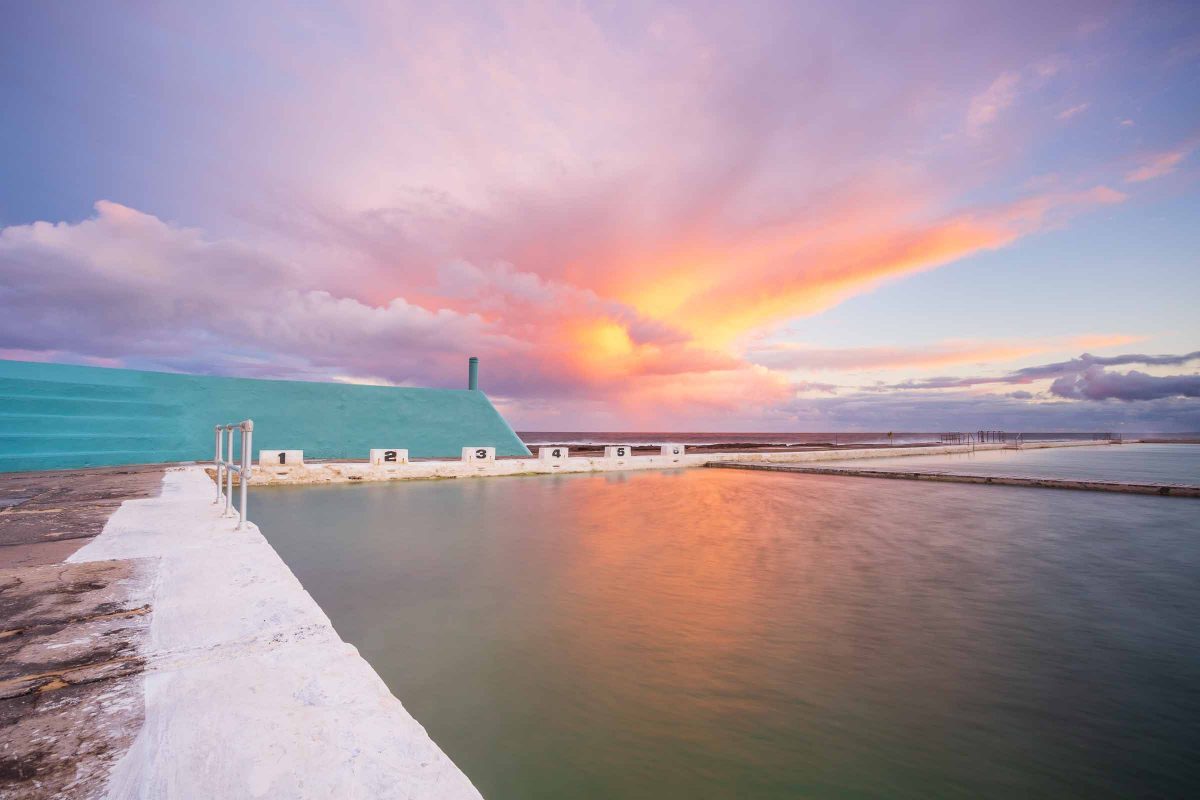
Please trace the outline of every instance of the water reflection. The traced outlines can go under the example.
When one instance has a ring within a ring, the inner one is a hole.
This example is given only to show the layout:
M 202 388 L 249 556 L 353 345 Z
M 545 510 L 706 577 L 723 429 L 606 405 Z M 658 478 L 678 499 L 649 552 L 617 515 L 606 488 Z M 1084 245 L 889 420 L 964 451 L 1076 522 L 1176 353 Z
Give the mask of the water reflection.
M 1049 491 L 695 470 L 262 491 L 257 499 L 259 524 L 349 641 L 356 643 L 412 712 L 489 798 L 574 797 L 1119 796 L 1186 793 L 1197 785 L 1189 744 L 1200 739 L 1200 645 L 1192 628 L 1200 603 L 1200 517 L 1190 501 Z

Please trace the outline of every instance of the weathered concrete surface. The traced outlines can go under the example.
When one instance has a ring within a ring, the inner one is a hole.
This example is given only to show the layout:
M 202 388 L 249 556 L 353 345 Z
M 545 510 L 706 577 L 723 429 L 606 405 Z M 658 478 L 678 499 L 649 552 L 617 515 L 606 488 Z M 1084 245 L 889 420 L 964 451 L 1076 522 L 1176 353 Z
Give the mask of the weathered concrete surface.
M 0 796 L 19 798 L 95 797 L 103 795 L 111 767 L 124 754 L 143 718 L 140 648 L 148 636 L 149 589 L 154 565 L 137 561 L 105 561 L 88 564 L 60 563 L 97 535 L 124 499 L 153 496 L 161 487 L 162 467 L 0 474 Z
M 199 467 L 168 470 L 160 497 L 124 503 L 100 535 L 72 557 L 74 564 L 106 563 L 116 559 L 150 559 L 157 565 L 148 640 L 143 650 L 145 720 L 131 747 L 112 772 L 107 796 L 115 798 L 480 798 L 474 787 L 407 712 L 357 650 L 341 640 L 324 614 L 252 523 L 240 532 L 213 502 L 215 487 Z
M 149 591 L 154 565 L 139 561 L 102 561 L 89 564 L 59 564 L 0 570 L 0 796 L 25 798 L 94 797 L 103 795 L 111 768 L 127 750 L 142 719 L 142 647 L 148 635 Z
M 134 466 L 130 467 L 0 474 L 0 568 L 60 563 L 76 550 L 101 532 L 108 519 L 124 500 L 149 497 L 159 493 L 164 468 L 160 466 Z
M 737 462 L 711 462 L 705 466 L 717 468 L 863 477 L 1011 486 L 1096 491 L 1178 497 L 1200 497 L 1200 486 L 1181 484 L 1156 484 L 996 475 L 975 475 L 928 470 L 922 471 L 874 470 L 852 467 L 819 467 L 798 465 Z
M 685 454 L 679 457 L 655 455 L 635 455 L 624 458 L 571 457 L 558 462 L 547 462 L 534 458 L 504 458 L 492 462 L 470 463 L 459 460 L 430 460 L 391 465 L 374 465 L 363 462 L 341 462 L 307 463 L 302 465 L 255 467 L 250 486 L 383 481 L 422 479 L 479 477 L 697 467 L 716 462 L 797 463 L 919 455 L 956 454 L 1005 448 L 1004 444 L 978 444 L 907 447 L 856 448 L 783 452 Z M 1087 446 L 1108 446 L 1108 442 L 1038 442 L 1024 445 L 1024 449 Z

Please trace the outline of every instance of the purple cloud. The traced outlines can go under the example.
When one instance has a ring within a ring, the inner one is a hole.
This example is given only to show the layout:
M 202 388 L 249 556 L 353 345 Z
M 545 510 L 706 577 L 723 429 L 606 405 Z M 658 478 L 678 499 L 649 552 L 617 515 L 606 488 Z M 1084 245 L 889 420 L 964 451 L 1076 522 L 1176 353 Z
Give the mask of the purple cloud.
M 1141 401 L 1175 397 L 1200 397 L 1200 375 L 1154 376 L 1135 370 L 1123 374 L 1108 371 L 1097 365 L 1089 368 L 1082 373 L 1065 375 L 1051 383 L 1050 392 L 1057 396 L 1071 399 Z
M 942 377 L 906 381 L 886 386 L 896 390 L 914 390 L 964 388 L 988 384 L 1027 384 L 1037 380 L 1054 378 L 1063 388 L 1055 393 L 1063 397 L 1098 399 L 1084 392 L 1071 393 L 1067 386 L 1073 386 L 1080 377 L 1094 370 L 1104 375 L 1119 375 L 1105 372 L 1102 367 L 1136 364 L 1158 366 L 1178 366 L 1200 359 L 1200 350 L 1183 354 L 1169 355 L 1126 354 L 1106 357 L 1086 353 L 1072 360 L 1024 368 L 1000 376 Z M 1184 396 L 1189 397 L 1197 396 L 1183 391 L 1188 385 L 1185 379 L 1195 376 L 1174 376 L 1182 380 L 1173 382 L 1168 378 L 1157 378 L 1134 371 L 1128 375 L 1141 375 L 1156 382 L 1158 394 L 1151 394 L 1146 398 L 1132 396 L 1127 399 L 1148 399 L 1152 397 Z

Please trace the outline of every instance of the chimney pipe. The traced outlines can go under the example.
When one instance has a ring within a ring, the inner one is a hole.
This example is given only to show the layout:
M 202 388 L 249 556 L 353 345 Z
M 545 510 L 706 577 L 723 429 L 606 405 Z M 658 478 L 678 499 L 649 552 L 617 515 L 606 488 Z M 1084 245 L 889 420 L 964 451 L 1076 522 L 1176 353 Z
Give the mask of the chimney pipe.
M 469 390 L 478 390 L 478 369 L 479 361 L 478 357 L 473 356 L 469 358 L 469 364 L 468 387 Z

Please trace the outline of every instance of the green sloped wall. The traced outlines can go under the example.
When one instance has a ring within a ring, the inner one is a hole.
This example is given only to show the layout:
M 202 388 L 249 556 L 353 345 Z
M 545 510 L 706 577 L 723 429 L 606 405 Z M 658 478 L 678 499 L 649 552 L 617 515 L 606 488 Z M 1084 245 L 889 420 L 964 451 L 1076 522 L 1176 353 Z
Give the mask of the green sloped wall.
M 326 383 L 228 378 L 0 360 L 0 472 L 212 459 L 214 424 L 253 419 L 255 458 L 259 449 L 303 449 L 307 458 L 366 458 L 371 447 L 408 448 L 412 457 L 459 457 L 464 446 L 494 446 L 498 455 L 529 455 L 529 451 L 481 391 L 384 387 Z

